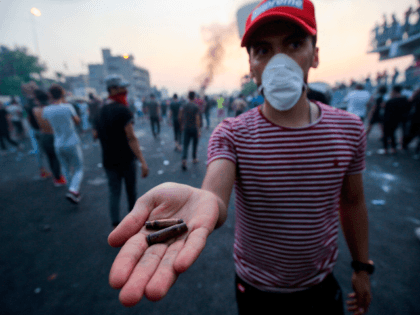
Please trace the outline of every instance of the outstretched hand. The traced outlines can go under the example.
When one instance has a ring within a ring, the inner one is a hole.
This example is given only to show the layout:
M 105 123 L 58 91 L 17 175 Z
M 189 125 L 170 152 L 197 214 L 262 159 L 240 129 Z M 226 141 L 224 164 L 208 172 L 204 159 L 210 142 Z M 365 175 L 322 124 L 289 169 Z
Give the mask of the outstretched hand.
M 211 192 L 176 183 L 164 183 L 150 190 L 137 200 L 134 208 L 108 237 L 108 243 L 113 247 L 122 247 L 113 264 L 109 276 L 109 285 L 115 289 L 121 289 L 119 300 L 125 306 L 133 306 L 139 302 L 143 296 L 152 301 L 157 301 L 163 298 L 177 279 L 179 274 L 186 271 L 196 260 L 204 248 L 207 238 L 215 228 L 219 215 L 217 197 Z M 147 220 L 165 219 L 176 218 L 183 219 L 188 228 L 188 232 L 177 238 L 161 244 L 155 244 L 149 247 L 145 237 L 151 232 L 145 229 L 144 225 Z

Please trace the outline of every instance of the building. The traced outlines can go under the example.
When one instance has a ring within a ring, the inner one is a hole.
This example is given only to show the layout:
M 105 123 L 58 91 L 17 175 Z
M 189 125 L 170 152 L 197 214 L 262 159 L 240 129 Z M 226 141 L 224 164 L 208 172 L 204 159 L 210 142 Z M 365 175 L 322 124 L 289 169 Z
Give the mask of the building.
M 110 49 L 103 49 L 102 52 L 103 60 L 103 64 L 92 64 L 88 65 L 89 71 L 89 76 L 88 78 L 89 86 L 95 89 L 98 95 L 105 97 L 107 93 L 106 87 L 104 81 L 105 77 L 110 74 L 119 74 L 123 76 L 125 80 L 129 81 L 130 85 L 128 88 L 129 98 L 141 98 L 147 96 L 150 92 L 150 79 L 148 70 L 134 65 L 134 58 L 132 55 L 112 56 Z
M 387 60 L 394 59 L 399 57 L 412 55 L 414 57 L 413 63 L 409 68 L 405 69 L 405 84 L 410 85 L 415 85 L 419 83 L 420 73 L 420 2 L 419 7 L 414 11 L 411 6 L 404 14 L 404 22 L 399 22 L 394 13 L 391 18 L 391 23 L 388 23 L 386 15 L 384 15 L 382 24 L 377 23 L 371 32 L 371 39 L 370 44 L 371 48 L 369 53 L 379 53 L 379 60 Z M 416 23 L 411 23 L 410 17 L 414 15 L 418 16 Z
M 80 98 L 87 98 L 89 94 L 90 93 L 96 91 L 91 87 L 89 85 L 89 79 L 88 75 L 80 75 L 76 76 L 66 76 L 65 79 L 65 86 L 68 91 L 71 92 L 73 97 Z

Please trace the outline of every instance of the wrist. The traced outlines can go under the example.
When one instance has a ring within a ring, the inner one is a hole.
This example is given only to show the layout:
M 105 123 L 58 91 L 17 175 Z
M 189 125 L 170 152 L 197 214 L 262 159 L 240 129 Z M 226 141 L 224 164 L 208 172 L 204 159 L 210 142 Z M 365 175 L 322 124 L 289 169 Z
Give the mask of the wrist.
M 375 268 L 374 264 L 372 260 L 368 260 L 368 262 L 362 262 L 354 260 L 353 260 L 351 264 L 351 266 L 355 272 L 356 273 L 358 274 L 363 273 L 367 273 L 365 274 L 370 275 L 374 272 Z

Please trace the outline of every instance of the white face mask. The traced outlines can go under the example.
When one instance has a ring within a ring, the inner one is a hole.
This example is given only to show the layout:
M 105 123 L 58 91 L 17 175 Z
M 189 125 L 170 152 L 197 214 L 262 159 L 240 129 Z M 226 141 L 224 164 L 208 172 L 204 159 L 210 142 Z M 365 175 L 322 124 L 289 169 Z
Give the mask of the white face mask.
M 303 78 L 303 71 L 299 65 L 291 58 L 285 54 L 280 53 L 272 57 L 266 66 L 262 75 L 262 84 L 259 89 L 264 91 L 264 96 L 271 105 L 276 109 L 280 111 L 286 111 L 292 108 L 297 103 L 306 87 Z

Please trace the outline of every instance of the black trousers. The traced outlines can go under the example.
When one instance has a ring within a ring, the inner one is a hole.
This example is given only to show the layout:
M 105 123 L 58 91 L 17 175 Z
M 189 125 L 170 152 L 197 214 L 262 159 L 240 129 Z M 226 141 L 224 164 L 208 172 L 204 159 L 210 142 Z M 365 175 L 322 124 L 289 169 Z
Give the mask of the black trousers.
M 152 132 L 154 137 L 155 137 L 160 134 L 160 126 L 159 117 L 155 117 L 151 116 L 150 119 Z M 155 125 L 157 125 L 157 134 L 155 130 L 155 129 Z
M 6 146 L 4 140 L 7 140 L 8 142 L 16 147 L 18 147 L 18 143 L 10 138 L 10 134 L 8 130 L 3 131 L 5 132 L 0 132 L 0 143 L 2 150 L 6 150 Z
M 312 314 L 335 315 L 344 315 L 344 309 L 342 292 L 338 283 L 331 272 L 321 283 L 303 291 L 292 293 L 280 293 L 264 292 L 246 283 L 237 274 L 235 278 L 236 296 L 239 315 L 253 315 L 257 314 L 272 315 L 308 315 Z
M 47 134 L 37 133 L 36 137 L 40 145 L 45 153 L 46 153 L 49 165 L 52 172 L 54 176 L 54 178 L 58 180 L 61 176 L 61 170 L 59 161 L 56 155 L 54 144 L 54 136 L 50 134 Z
M 396 143 L 395 136 L 395 132 L 398 127 L 399 123 L 394 121 L 389 121 L 391 122 L 385 122 L 384 125 L 384 129 L 383 146 L 386 151 L 388 147 L 388 142 L 390 138 L 391 140 L 391 145 L 393 149 L 396 149 Z
M 188 154 L 188 149 L 190 141 L 191 139 L 193 143 L 193 151 L 192 153 L 193 159 L 196 159 L 197 150 L 198 138 L 198 130 L 195 128 L 186 128 L 184 132 L 184 142 L 183 155 L 182 159 L 186 161 Z
M 105 171 L 108 179 L 109 194 L 109 208 L 110 212 L 111 220 L 113 224 L 117 224 L 120 222 L 119 211 L 120 200 L 121 196 L 122 180 L 124 179 L 126 191 L 128 202 L 128 212 L 130 212 L 134 207 L 136 200 L 137 195 L 136 184 L 136 161 L 132 161 L 126 165 L 110 169 L 105 167 Z
M 176 142 L 179 144 L 181 143 L 181 133 L 180 124 L 178 120 L 176 119 L 177 120 L 173 120 L 174 135 L 175 141 Z

